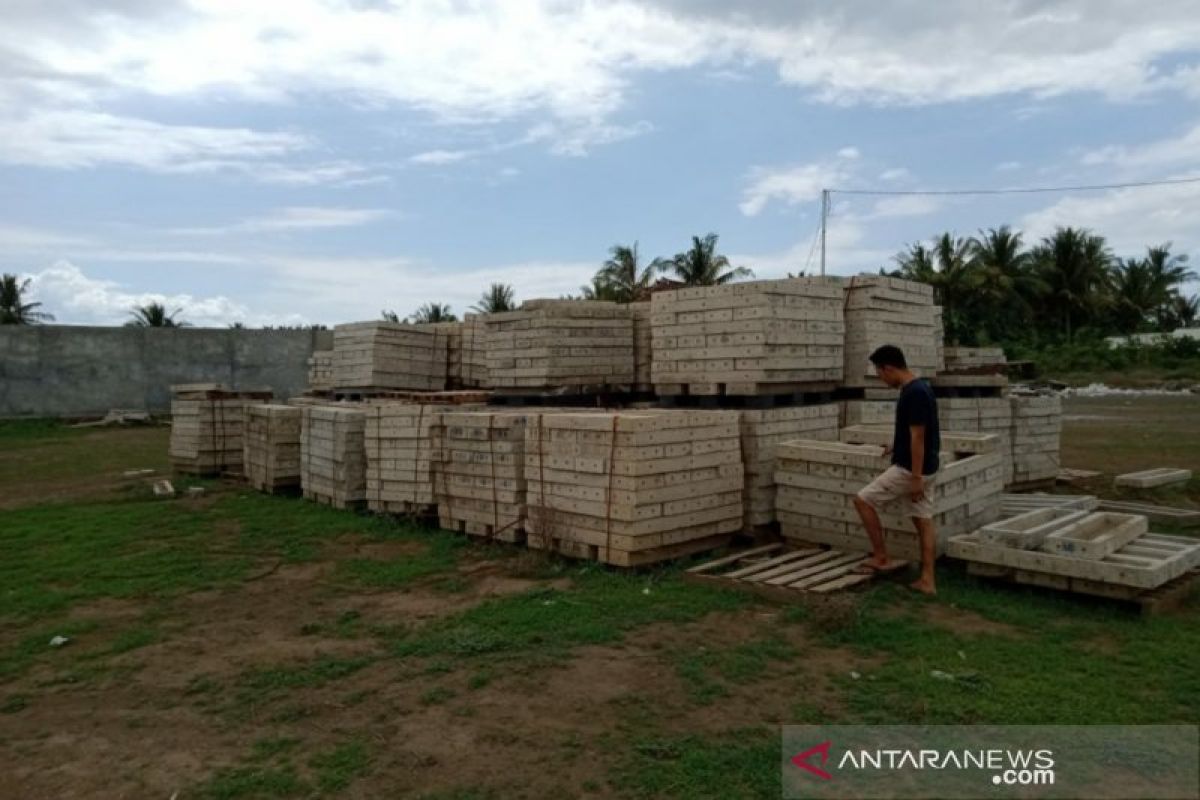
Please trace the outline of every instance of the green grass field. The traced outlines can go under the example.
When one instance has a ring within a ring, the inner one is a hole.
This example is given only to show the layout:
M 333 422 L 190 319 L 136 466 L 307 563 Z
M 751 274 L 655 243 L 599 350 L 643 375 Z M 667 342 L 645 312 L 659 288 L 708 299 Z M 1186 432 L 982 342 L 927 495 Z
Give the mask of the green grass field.
M 121 477 L 125 469 L 164 467 L 166 429 L 76 431 L 49 424 L 0 424 L 0 796 L 239 798 L 328 797 L 507 798 L 516 797 L 753 798 L 777 796 L 780 723 L 1193 723 L 1200 715 L 1200 632 L 1195 595 L 1180 611 L 1147 620 L 1116 604 L 981 582 L 946 564 L 938 599 L 917 598 L 895 582 L 790 608 L 682 582 L 680 565 L 629 574 L 466 540 L 452 534 L 210 482 L 203 497 L 156 500 L 143 479 Z M 1167 407 L 1155 399 L 1123 406 L 1071 402 L 1063 463 L 1111 470 L 1196 463 L 1179 430 L 1200 430 L 1200 399 Z M 1152 498 L 1200 502 L 1194 484 Z

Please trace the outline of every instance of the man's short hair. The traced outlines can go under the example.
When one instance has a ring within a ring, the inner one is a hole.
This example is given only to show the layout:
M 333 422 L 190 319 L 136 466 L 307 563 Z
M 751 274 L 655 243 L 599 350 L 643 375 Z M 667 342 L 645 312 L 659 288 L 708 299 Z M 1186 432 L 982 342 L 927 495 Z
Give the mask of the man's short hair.
M 883 345 L 876 349 L 869 357 L 872 364 L 879 368 L 891 366 L 900 369 L 907 369 L 907 364 L 906 359 L 901 349 L 893 345 Z

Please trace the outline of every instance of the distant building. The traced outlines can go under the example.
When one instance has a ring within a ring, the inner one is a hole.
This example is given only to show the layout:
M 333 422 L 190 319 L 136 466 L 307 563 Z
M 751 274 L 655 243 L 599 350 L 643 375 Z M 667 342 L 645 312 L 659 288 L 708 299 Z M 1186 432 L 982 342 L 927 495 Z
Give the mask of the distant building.
M 1186 338 L 1200 340 L 1200 328 L 1181 328 L 1169 333 L 1152 333 L 1105 337 L 1110 347 L 1119 347 L 1130 343 L 1143 344 L 1154 344 L 1171 338 Z

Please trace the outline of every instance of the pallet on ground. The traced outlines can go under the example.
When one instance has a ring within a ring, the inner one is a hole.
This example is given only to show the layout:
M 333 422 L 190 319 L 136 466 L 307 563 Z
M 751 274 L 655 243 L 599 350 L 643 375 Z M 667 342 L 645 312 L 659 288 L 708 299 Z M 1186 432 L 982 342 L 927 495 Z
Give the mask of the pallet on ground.
M 447 411 L 440 415 L 437 431 L 438 459 L 434 469 L 435 500 L 438 506 L 439 524 L 445 529 L 502 541 L 518 543 L 525 540 L 526 481 L 524 460 L 527 413 L 504 411 Z
M 581 412 L 552 412 L 528 417 L 525 438 L 526 525 L 528 546 L 623 566 L 651 563 L 713 546 L 743 526 L 743 477 L 738 418 L 735 412 L 657 410 Z
M 366 467 L 365 433 L 367 414 L 366 409 L 323 406 L 306 406 L 301 409 L 301 487 L 305 497 L 337 508 L 354 508 L 363 505 L 366 499 Z
M 242 392 L 225 389 L 218 384 L 187 384 L 174 387 L 175 393 L 172 402 L 172 421 L 168 452 L 169 459 L 175 472 L 187 474 L 209 475 L 241 471 L 244 460 L 244 423 L 246 406 L 270 398 L 270 392 Z
M 967 573 L 978 577 L 1097 597 L 1129 603 L 1138 609 L 1143 616 L 1161 614 L 1179 607 L 1190 597 L 1200 584 L 1200 569 L 1193 569 L 1152 589 L 1146 589 L 1002 566 L 971 561 L 967 563 Z
M 298 407 L 278 404 L 251 404 L 245 408 L 243 472 L 249 484 L 258 491 L 269 492 L 300 487 L 302 410 Z
M 836 384 L 842 377 L 843 318 L 840 279 L 816 277 L 746 282 L 708 287 L 694 287 L 655 293 L 651 299 L 652 379 L 658 394 L 683 395 L 685 385 L 689 394 L 763 394 L 782 391 L 777 386 L 805 387 L 821 384 Z
M 1113 553 L 1098 559 L 1088 559 L 1053 553 L 1007 547 L 982 541 L 977 533 L 952 537 L 947 544 L 946 552 L 951 557 L 1020 571 L 1030 576 L 1037 575 L 1044 585 L 1060 583 L 1062 588 L 1075 590 L 1081 580 L 1098 588 L 1104 585 L 1142 589 L 1153 589 L 1179 577 L 1200 566 L 1200 541 L 1190 538 L 1157 534 L 1145 534 L 1135 539 Z
M 941 309 L 934 304 L 932 288 L 926 284 L 882 276 L 854 276 L 845 283 L 844 311 L 845 331 L 843 385 L 849 387 L 873 388 L 878 385 L 878 378 L 869 360 L 871 353 L 880 346 L 887 344 L 898 346 L 904 352 L 909 368 L 922 377 L 932 377 L 944 369 L 942 335 Z
M 1192 478 L 1192 470 L 1172 468 L 1158 468 L 1119 475 L 1114 480 L 1114 485 L 1119 487 L 1147 489 L 1187 482 Z
M 785 539 L 816 543 L 852 550 L 862 550 L 870 547 L 853 499 L 862 488 L 890 466 L 890 459 L 883 456 L 879 446 L 797 440 L 778 446 L 776 453 L 777 513 Z M 935 511 L 934 519 L 939 553 L 948 537 L 978 528 L 999 518 L 1002 486 L 1002 461 L 993 437 L 971 434 L 981 440 L 980 452 L 957 455 L 949 445 L 943 451 L 943 462 L 930 487 Z M 920 558 L 919 539 L 904 505 L 908 501 L 900 501 L 895 507 L 882 509 L 879 515 L 891 554 L 906 558 Z
M 684 573 L 685 581 L 728 588 L 748 590 L 773 600 L 794 601 L 806 594 L 825 594 L 862 585 L 882 575 L 878 573 L 860 571 L 862 564 L 868 560 L 870 553 L 811 547 L 796 548 L 780 542 L 750 549 L 695 566 Z M 906 562 L 897 562 L 897 568 L 903 567 Z
M 524 303 L 519 311 L 490 314 L 486 318 L 488 373 L 492 387 L 499 389 L 545 389 L 562 386 L 632 386 L 634 381 L 633 328 L 632 313 L 627 306 L 606 302 L 555 300 L 535 300 Z
M 363 322 L 334 326 L 333 383 L 337 391 L 401 389 L 439 391 L 446 389 L 448 364 L 449 335 L 430 326 L 382 322 Z

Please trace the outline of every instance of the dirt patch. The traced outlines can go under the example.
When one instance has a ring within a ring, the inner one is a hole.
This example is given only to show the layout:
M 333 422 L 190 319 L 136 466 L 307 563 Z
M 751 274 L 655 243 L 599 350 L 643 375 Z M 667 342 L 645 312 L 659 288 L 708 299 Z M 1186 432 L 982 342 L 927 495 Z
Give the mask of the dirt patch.
M 924 620 L 945 629 L 958 636 L 969 637 L 984 635 L 1019 638 L 1025 635 L 1017 628 L 1005 623 L 990 620 L 980 614 L 943 603 L 927 603 L 922 606 L 922 615 Z

